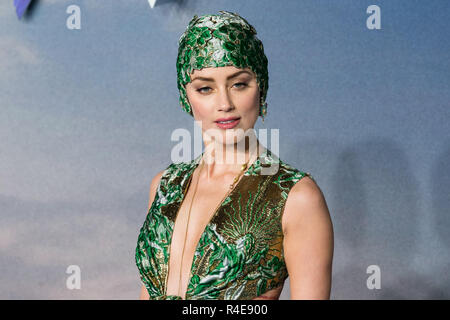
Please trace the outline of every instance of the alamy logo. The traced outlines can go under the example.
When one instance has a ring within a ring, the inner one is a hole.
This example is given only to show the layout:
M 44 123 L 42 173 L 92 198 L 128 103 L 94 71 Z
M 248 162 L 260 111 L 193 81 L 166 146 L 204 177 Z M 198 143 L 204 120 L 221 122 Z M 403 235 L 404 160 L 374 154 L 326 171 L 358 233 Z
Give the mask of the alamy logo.
M 81 29 L 81 11 L 79 6 L 75 5 L 71 5 L 67 7 L 66 12 L 66 13 L 70 14 L 66 21 L 66 25 L 69 30 L 77 29 Z
M 205 153 L 207 154 L 214 149 L 217 163 L 222 163 L 222 155 L 223 149 L 220 147 L 222 144 L 234 147 L 234 143 L 237 143 L 238 159 L 234 159 L 234 155 L 226 154 L 225 163 L 232 164 L 238 162 L 242 163 L 245 161 L 238 156 L 243 156 L 247 143 L 251 151 L 255 149 L 258 140 L 263 146 L 268 146 L 268 129 L 258 129 L 259 138 L 257 137 L 255 128 L 251 128 L 244 130 L 240 128 L 232 131 L 226 131 L 224 136 L 224 131 L 213 128 L 202 131 L 202 122 L 195 120 L 195 122 L 193 138 L 189 130 L 182 128 L 175 129 L 172 133 L 171 140 L 178 143 L 172 147 L 171 156 L 171 161 L 175 163 L 191 161 L 191 148 L 193 143 L 194 153 L 200 151 L 202 147 L 202 136 L 205 141 L 206 146 Z M 270 129 L 270 148 L 274 160 L 267 164 L 265 158 L 259 158 L 262 165 L 260 172 L 261 175 L 272 175 L 279 171 L 279 158 L 275 155 L 279 155 L 279 129 Z M 205 162 L 213 161 L 207 158 Z
M 71 265 L 67 267 L 66 272 L 66 273 L 71 275 L 66 279 L 66 285 L 67 289 L 71 290 L 76 289 L 81 289 L 81 270 L 79 266 L 77 265 Z
M 379 6 L 375 5 L 371 5 L 367 8 L 366 13 L 371 14 L 368 18 L 367 17 L 366 24 L 367 28 L 371 30 L 376 29 L 381 29 L 381 10 Z
M 381 289 L 381 271 L 379 266 L 377 265 L 369 265 L 367 268 L 366 272 L 367 274 L 371 274 L 367 279 L 366 284 L 368 289 L 372 290 L 375 289 Z

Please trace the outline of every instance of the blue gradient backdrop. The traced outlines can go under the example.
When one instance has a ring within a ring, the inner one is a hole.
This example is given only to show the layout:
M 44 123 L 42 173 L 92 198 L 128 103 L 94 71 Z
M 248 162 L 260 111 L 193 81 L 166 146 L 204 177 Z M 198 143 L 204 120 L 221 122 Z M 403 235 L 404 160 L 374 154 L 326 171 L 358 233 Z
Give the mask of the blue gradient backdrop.
M 256 128 L 280 128 L 280 159 L 313 175 L 324 193 L 333 220 L 335 235 L 332 299 L 450 298 L 450 129 L 450 1 L 312 1 L 236 1 L 158 1 L 152 10 L 146 0 L 86 1 L 40 0 L 26 19 L 17 20 L 12 0 L 0 3 L 0 299 L 138 299 L 141 283 L 133 260 L 138 232 L 147 214 L 149 184 L 154 175 L 170 163 L 171 133 L 175 128 L 186 128 L 193 132 L 193 119 L 181 110 L 178 101 L 175 64 L 178 40 L 192 16 L 224 10 L 238 12 L 256 27 L 269 60 L 268 115 L 263 126 L 259 120 Z M 81 290 L 67 290 L 65 269 L 70 265 L 79 265 L 81 269 Z M 66 7 L 78 4 L 81 10 L 81 30 L 66 29 Z M 371 3 L 381 7 L 381 30 L 366 29 L 367 8 Z M 366 285 L 368 265 L 378 265 L 381 270 L 381 289 L 369 290 Z M 287 280 L 281 299 L 289 299 L 289 284 Z

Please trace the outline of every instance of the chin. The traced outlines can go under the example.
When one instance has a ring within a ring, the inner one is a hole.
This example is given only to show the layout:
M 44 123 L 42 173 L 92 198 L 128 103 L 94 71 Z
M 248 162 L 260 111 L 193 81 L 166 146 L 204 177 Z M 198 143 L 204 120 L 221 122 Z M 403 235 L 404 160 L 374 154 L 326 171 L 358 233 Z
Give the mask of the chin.
M 217 142 L 226 145 L 234 145 L 239 143 L 244 147 L 249 143 L 245 141 L 246 139 L 247 138 L 252 139 L 253 137 L 256 141 L 256 135 L 254 129 L 252 128 L 245 130 L 241 128 L 236 128 L 234 129 L 228 130 L 217 137 Z
M 214 141 L 218 144 L 225 145 L 233 145 L 241 142 L 244 146 L 245 144 L 244 140 L 247 138 L 257 140 L 256 134 L 254 128 L 242 129 L 244 128 L 237 127 L 230 129 L 225 130 L 213 127 L 205 131 L 205 138 Z

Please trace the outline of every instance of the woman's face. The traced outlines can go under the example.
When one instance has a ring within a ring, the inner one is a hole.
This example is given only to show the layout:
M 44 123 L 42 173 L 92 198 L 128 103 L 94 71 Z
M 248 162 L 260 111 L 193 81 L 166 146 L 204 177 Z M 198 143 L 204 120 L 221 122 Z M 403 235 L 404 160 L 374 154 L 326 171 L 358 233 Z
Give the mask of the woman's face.
M 191 76 L 191 82 L 186 85 L 187 96 L 193 110 L 194 119 L 201 122 L 203 131 L 211 129 L 215 129 L 221 141 L 226 141 L 226 143 L 236 143 L 243 135 L 236 129 L 242 129 L 245 133 L 248 129 L 253 128 L 259 114 L 259 106 L 260 94 L 255 74 L 250 68 L 240 69 L 230 65 L 223 67 L 210 67 L 199 70 L 195 69 Z M 218 120 L 223 118 L 238 118 L 234 126 L 230 128 L 233 124 L 226 125 L 217 123 Z M 237 139 L 230 140 L 229 136 L 226 136 L 226 131 L 232 131 L 231 137 L 236 135 Z

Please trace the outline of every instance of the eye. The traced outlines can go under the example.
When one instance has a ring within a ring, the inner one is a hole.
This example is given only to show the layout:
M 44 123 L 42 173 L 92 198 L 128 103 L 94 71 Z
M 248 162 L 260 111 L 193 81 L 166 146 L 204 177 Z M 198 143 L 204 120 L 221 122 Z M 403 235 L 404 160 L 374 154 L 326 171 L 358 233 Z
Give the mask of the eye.
M 196 90 L 201 93 L 207 93 L 207 91 L 202 91 L 205 89 L 212 89 L 209 87 L 203 87 Z
M 241 88 L 247 86 L 247 84 L 242 82 L 240 83 L 236 83 L 235 86 L 237 85 L 241 85 L 238 87 Z

